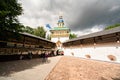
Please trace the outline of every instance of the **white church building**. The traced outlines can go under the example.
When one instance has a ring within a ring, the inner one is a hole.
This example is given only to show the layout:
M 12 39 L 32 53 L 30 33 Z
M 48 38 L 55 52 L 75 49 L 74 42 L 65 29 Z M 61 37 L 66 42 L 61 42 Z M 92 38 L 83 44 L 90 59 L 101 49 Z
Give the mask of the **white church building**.
M 55 43 L 59 41 L 62 42 L 64 42 L 70 39 L 69 38 L 70 29 L 64 26 L 64 21 L 62 16 L 59 16 L 59 19 L 57 24 L 58 26 L 53 28 L 53 29 L 50 30 L 51 34 L 51 41 L 55 42 Z

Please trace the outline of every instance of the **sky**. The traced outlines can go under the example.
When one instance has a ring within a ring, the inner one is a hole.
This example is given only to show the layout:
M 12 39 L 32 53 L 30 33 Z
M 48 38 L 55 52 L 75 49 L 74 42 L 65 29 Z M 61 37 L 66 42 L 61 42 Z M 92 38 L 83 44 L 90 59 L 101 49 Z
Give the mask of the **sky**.
M 44 28 L 46 24 L 50 24 L 50 25 L 52 28 L 57 27 L 57 23 L 60 15 L 62 15 L 65 23 L 65 26 L 71 29 L 71 33 L 74 33 L 78 35 L 78 36 L 103 30 L 106 26 L 112 25 L 118 23 L 120 23 L 120 0 L 19 0 L 19 2 L 23 8 L 23 13 L 19 18 L 20 23 L 21 23 L 26 26 L 29 26 L 33 28 L 37 28 L 39 26 L 44 26 Z

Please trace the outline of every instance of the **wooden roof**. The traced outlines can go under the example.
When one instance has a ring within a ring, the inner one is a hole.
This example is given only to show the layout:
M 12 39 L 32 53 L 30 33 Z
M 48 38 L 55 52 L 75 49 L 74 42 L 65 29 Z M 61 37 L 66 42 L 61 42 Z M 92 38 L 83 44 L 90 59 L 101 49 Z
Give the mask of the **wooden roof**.
M 75 40 L 80 40 L 88 38 L 92 38 L 105 35 L 116 33 L 120 33 L 120 27 L 117 27 L 109 30 L 105 30 L 98 32 L 93 33 L 86 35 L 81 36 L 77 38 L 69 40 L 63 43 L 63 44 L 68 42 L 77 41 Z
M 23 35 L 24 35 L 35 38 L 43 40 L 48 42 L 55 43 L 50 40 L 48 40 L 44 38 L 40 37 L 27 33 L 23 32 L 25 33 L 19 33 Z

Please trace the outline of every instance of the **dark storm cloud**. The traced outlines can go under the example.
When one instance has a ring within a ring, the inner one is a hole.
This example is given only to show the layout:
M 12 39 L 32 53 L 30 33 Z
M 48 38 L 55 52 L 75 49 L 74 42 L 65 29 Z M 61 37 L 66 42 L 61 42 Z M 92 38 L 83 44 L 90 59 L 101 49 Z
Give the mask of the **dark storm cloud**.
M 117 23 L 120 23 L 120 1 L 116 0 L 117 1 L 111 0 L 97 0 L 94 2 L 89 4 L 85 4 L 87 5 L 83 7 L 83 8 L 78 5 L 77 4 L 80 4 L 78 3 L 77 2 L 76 7 L 78 9 L 74 9 L 73 12 L 74 16 L 71 16 L 71 19 L 73 19 L 73 21 L 68 19 L 68 22 L 66 23 L 69 23 L 70 28 L 75 31 L 82 30 L 86 29 L 91 28 L 97 25 L 109 25 Z
M 35 0 L 24 0 L 20 2 L 23 4 L 24 11 L 24 15 L 20 18 L 21 22 L 22 22 L 27 25 L 31 25 L 33 26 L 40 25 L 37 23 L 41 23 L 45 24 L 47 23 L 51 24 L 52 28 L 57 22 L 58 16 L 59 16 L 59 12 L 61 12 L 63 13 L 63 17 L 65 22 L 65 25 L 71 29 L 73 31 L 84 31 L 89 30 L 94 27 L 97 28 L 98 26 L 98 29 L 103 28 L 108 25 L 114 24 L 116 23 L 120 23 L 120 0 L 41 0 L 43 1 Z M 26 21 L 27 20 L 29 21 Z

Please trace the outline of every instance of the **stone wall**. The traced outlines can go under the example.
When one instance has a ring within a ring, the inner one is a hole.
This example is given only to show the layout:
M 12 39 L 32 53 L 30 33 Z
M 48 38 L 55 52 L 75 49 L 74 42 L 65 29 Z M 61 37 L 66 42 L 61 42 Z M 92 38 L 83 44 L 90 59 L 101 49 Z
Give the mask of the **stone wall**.
M 66 55 L 78 57 L 89 59 L 101 60 L 105 61 L 116 62 L 120 63 L 120 43 L 114 42 L 113 43 L 109 43 L 97 44 L 83 45 L 74 46 L 64 47 L 64 55 Z

